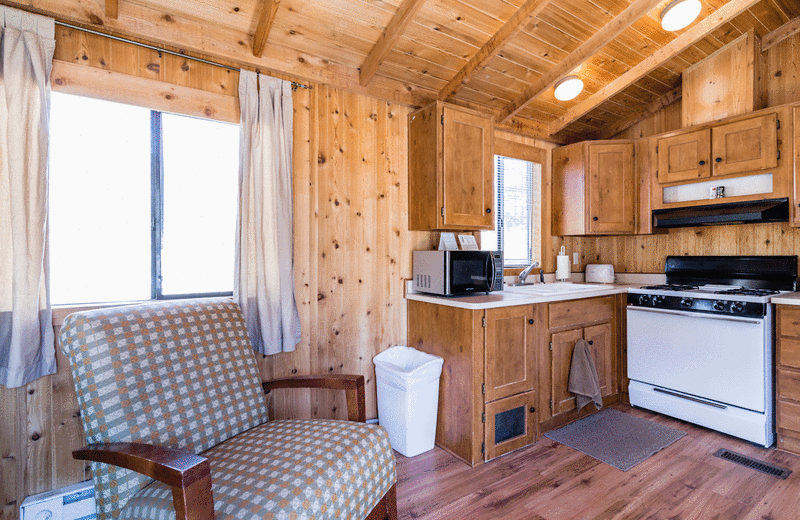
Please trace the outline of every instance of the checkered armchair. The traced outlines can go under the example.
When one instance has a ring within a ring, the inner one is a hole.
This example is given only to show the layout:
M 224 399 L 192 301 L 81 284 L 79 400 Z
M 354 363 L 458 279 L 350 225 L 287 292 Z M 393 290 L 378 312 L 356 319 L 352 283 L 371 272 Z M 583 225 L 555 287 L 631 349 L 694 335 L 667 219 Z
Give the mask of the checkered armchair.
M 395 460 L 384 428 L 365 424 L 364 376 L 309 376 L 262 383 L 240 309 L 228 298 L 155 303 L 75 313 L 66 318 L 60 333 L 61 347 L 69 358 L 82 415 L 87 447 L 73 452 L 76 459 L 91 460 L 99 519 L 314 519 L 343 518 L 396 519 Z M 268 420 L 264 393 L 276 388 L 305 386 L 342 389 L 347 395 L 349 421 L 319 420 Z

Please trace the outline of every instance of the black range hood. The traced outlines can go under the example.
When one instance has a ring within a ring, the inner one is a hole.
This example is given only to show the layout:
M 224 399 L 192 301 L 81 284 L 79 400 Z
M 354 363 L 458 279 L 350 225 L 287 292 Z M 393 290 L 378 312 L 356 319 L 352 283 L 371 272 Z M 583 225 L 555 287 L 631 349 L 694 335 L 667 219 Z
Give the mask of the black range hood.
M 787 198 L 729 203 L 656 210 L 652 210 L 653 227 L 660 228 L 669 228 L 746 223 L 779 222 L 785 222 L 789 220 L 789 204 Z

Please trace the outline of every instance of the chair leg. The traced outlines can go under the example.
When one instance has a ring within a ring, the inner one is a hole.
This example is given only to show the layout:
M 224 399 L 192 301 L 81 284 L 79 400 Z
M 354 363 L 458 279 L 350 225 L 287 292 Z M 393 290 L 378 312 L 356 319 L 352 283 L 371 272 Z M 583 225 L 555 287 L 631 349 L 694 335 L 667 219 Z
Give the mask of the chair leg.
M 369 514 L 365 520 L 397 520 L 398 516 L 397 511 L 396 485 L 393 485 Z

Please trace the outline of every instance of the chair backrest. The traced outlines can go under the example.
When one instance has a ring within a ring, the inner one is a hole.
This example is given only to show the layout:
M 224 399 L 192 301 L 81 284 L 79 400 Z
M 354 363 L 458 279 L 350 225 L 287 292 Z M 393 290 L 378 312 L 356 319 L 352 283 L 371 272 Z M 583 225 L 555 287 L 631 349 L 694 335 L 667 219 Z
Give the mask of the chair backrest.
M 183 449 L 199 453 L 239 433 L 267 421 L 267 411 L 259 374 L 242 315 L 238 305 L 229 299 L 204 299 L 153 303 L 75 313 L 66 318 L 60 332 L 61 348 L 69 358 L 83 420 L 86 443 L 125 442 L 142 442 Z M 133 472 L 105 464 L 93 463 L 94 479 L 99 518 L 115 518 L 132 495 L 150 483 L 150 479 Z

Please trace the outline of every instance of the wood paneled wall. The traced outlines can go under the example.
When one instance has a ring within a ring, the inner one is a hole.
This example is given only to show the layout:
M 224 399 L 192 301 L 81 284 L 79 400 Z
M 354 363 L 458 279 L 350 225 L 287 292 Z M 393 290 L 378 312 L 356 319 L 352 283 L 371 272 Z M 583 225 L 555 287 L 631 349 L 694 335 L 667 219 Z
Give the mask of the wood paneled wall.
M 434 238 L 428 233 L 407 231 L 407 107 L 314 84 L 312 90 L 295 90 L 294 152 L 295 252 L 297 299 L 304 334 L 295 352 L 258 359 L 263 378 L 312 373 L 356 373 L 366 375 L 368 417 L 377 417 L 373 356 L 390 346 L 406 343 L 406 312 L 403 281 L 411 276 L 411 251 L 416 248 L 428 248 Z M 57 374 L 42 378 L 20 389 L 0 388 L 0 519 L 16 519 L 23 497 L 91 478 L 86 465 L 71 458 L 71 451 L 83 445 L 83 434 L 70 372 L 64 356 L 59 353 Z M 239 73 L 59 27 L 57 29 L 56 60 L 227 96 L 237 96 Z M 280 418 L 299 416 L 347 418 L 343 394 L 278 389 L 269 398 L 271 416 Z M 99 97 L 120 97 L 107 92 L 119 88 L 111 81 L 94 87 Z M 56 323 L 66 314 L 59 311 Z
M 586 263 L 612 263 L 618 272 L 648 273 L 663 273 L 665 255 L 789 255 L 800 254 L 800 229 L 793 228 L 787 223 L 774 223 L 751 225 L 733 225 L 671 229 L 668 234 L 654 235 L 585 238 L 569 237 L 561 239 L 568 252 L 579 251 L 581 258 L 580 266 L 573 266 L 573 271 L 582 271 Z M 766 65 L 762 84 L 768 107 L 800 101 L 800 33 L 769 49 L 765 54 Z M 681 100 L 678 100 L 615 137 L 625 139 L 645 137 L 681 128 Z

